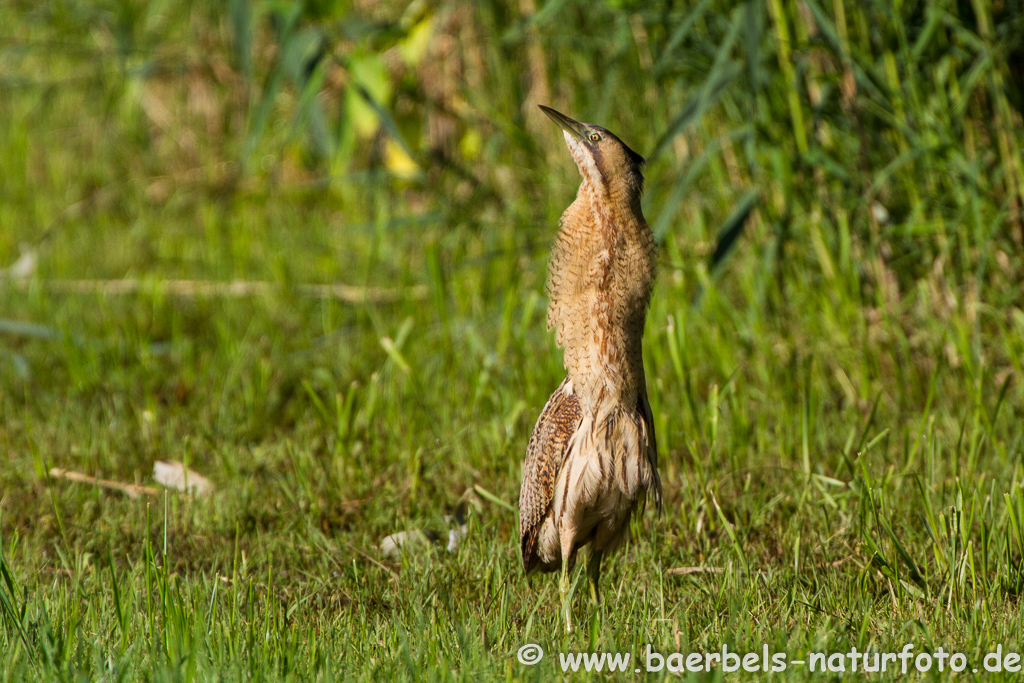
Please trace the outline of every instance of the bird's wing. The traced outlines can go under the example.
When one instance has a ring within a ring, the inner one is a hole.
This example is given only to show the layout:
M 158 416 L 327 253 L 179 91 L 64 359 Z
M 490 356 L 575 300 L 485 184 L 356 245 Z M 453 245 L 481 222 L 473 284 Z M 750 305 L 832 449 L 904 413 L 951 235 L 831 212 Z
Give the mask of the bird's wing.
M 642 379 L 638 400 L 637 411 L 643 423 L 646 434 L 646 456 L 651 468 L 653 483 L 653 491 L 658 514 L 662 512 L 662 487 L 658 470 L 657 444 L 652 410 L 647 395 L 645 379 Z
M 567 377 L 549 399 L 538 419 L 528 445 L 519 502 L 520 508 L 520 533 L 523 567 L 528 573 L 536 564 L 535 545 L 540 528 L 551 504 L 558 475 L 566 456 L 568 444 L 582 420 L 582 412 L 578 398 L 572 389 L 571 383 Z

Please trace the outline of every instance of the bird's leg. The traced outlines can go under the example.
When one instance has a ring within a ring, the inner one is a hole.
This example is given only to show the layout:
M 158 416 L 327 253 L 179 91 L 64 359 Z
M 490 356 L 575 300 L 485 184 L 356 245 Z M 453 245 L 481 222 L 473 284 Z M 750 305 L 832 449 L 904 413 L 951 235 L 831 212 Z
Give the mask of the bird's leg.
M 604 551 L 591 548 L 588 558 L 587 571 L 591 600 L 596 608 L 600 603 L 599 590 L 598 586 L 601 572 L 601 563 Z
M 562 601 L 564 620 L 567 634 L 572 632 L 571 600 L 571 584 L 569 576 L 573 548 L 575 540 L 575 530 L 571 524 L 563 524 L 560 529 L 561 558 L 562 562 L 559 588 Z
M 559 589 L 562 602 L 564 621 L 567 633 L 572 633 L 571 612 L 571 595 L 570 590 L 571 586 L 569 578 L 568 562 L 563 559 L 559 585 Z

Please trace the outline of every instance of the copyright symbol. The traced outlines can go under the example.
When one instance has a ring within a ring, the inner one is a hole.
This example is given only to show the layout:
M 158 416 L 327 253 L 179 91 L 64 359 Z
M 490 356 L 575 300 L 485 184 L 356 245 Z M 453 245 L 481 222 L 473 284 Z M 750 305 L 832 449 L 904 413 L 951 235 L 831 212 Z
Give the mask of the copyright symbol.
M 517 655 L 518 661 L 522 664 L 530 666 L 537 664 L 543 657 L 544 653 L 541 647 L 536 644 L 526 644 L 519 648 Z

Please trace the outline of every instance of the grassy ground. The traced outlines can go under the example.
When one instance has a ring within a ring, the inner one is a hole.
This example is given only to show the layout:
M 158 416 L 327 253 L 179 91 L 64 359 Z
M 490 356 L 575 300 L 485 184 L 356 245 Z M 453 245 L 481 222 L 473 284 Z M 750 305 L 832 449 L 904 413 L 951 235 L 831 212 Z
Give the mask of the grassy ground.
M 84 2 L 0 3 L 0 266 L 34 255 L 34 274 L 0 281 L 0 667 L 4 680 L 543 680 L 560 673 L 556 652 L 690 652 L 770 649 L 800 660 L 815 651 L 962 651 L 973 669 L 991 649 L 1024 650 L 1019 596 L 1024 589 L 1024 386 L 1024 273 L 1020 212 L 1024 191 L 1019 56 L 1022 18 L 1015 3 L 842 3 L 556 3 L 394 4 Z M 540 408 L 564 372 L 544 319 L 546 246 L 579 181 L 558 132 L 532 105 L 540 101 L 609 127 L 650 159 L 645 212 L 658 236 L 660 274 L 646 332 L 645 359 L 661 454 L 665 512 L 636 520 L 631 547 L 606 565 L 604 606 L 596 613 L 578 590 L 578 632 L 562 634 L 554 579 L 525 579 L 518 562 L 516 502 L 526 441 Z M 205 499 L 168 494 L 139 498 L 47 477 L 52 467 L 148 486 L 155 460 L 182 460 L 218 487 Z M 466 509 L 467 537 L 453 554 L 438 545 L 394 559 L 378 549 L 383 536 L 416 528 L 447 533 L 455 509 Z M 270 282 L 257 295 L 179 294 L 167 280 Z M 302 284 L 387 288 L 393 300 L 352 302 L 312 297 Z M 515 656 L 523 644 L 539 643 L 548 655 L 532 668 Z M 123 277 L 142 281 L 132 295 L 108 291 Z M 67 280 L 92 280 L 89 293 L 67 292 Z M 797 665 L 772 677 L 818 677 Z

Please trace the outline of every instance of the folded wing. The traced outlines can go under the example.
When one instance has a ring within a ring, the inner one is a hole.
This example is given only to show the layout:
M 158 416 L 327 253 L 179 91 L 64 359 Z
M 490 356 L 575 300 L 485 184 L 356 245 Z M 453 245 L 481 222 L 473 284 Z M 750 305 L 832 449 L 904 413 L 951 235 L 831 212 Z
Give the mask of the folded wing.
M 546 515 L 550 509 L 559 472 L 565 460 L 568 446 L 582 419 L 582 412 L 579 400 L 572 388 L 572 384 L 567 377 L 549 399 L 538 419 L 528 445 L 520 495 L 520 533 L 523 567 L 529 573 L 536 565 L 539 559 L 535 553 L 537 536 Z

